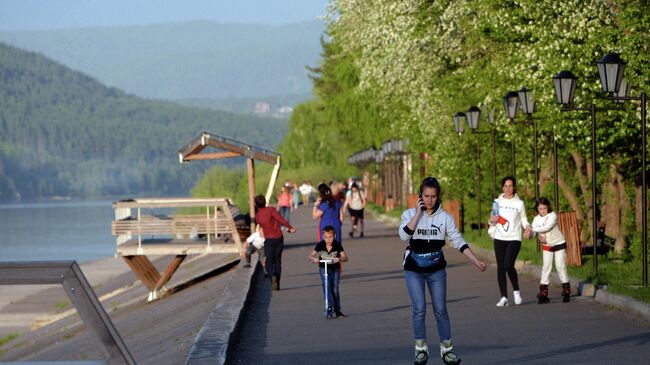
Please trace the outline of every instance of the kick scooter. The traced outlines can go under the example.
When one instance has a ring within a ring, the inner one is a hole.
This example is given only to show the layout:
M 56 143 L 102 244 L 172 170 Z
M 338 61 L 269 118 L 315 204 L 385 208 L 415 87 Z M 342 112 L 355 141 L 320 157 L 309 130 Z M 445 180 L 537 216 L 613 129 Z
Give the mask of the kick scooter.
M 326 319 L 331 318 L 332 314 L 330 310 L 329 309 L 330 305 L 329 300 L 329 294 L 328 289 L 329 291 L 328 274 L 327 265 L 332 263 L 333 259 L 321 259 L 320 262 L 325 264 L 324 265 L 324 289 L 325 287 L 324 296 L 325 297 L 324 316 Z

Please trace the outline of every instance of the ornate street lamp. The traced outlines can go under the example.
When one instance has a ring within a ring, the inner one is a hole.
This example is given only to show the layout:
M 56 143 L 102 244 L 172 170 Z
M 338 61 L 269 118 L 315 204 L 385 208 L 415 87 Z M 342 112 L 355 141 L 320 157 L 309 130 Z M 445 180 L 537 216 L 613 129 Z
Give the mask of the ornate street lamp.
M 596 116 L 597 108 L 593 102 L 590 108 L 582 108 L 572 107 L 574 99 L 577 79 L 571 72 L 566 70 L 558 73 L 553 79 L 558 103 L 562 105 L 562 111 L 590 111 L 591 115 L 591 158 L 592 180 L 592 227 L 593 263 L 593 272 L 595 275 L 598 271 L 597 244 L 596 240 L 597 234 L 597 218 L 596 195 L 597 184 L 596 183 L 596 171 L 597 166 L 596 161 Z
M 512 120 L 516 117 L 519 106 L 519 96 L 517 92 L 513 91 L 509 91 L 504 97 L 503 101 L 504 103 L 504 107 L 507 118 Z
M 496 128 L 494 114 L 494 110 L 488 110 L 486 106 L 486 112 L 488 119 L 489 124 L 491 125 L 492 143 L 492 154 L 493 158 L 492 162 L 493 176 L 493 198 L 496 198 L 497 196 L 496 179 L 497 181 L 496 172 Z
M 646 141 L 647 97 L 645 91 L 638 97 L 628 97 L 629 89 L 628 83 L 624 80 L 623 75 L 625 64 L 617 54 L 606 54 L 597 64 L 602 90 L 608 93 L 607 99 L 620 103 L 626 100 L 640 100 L 641 108 L 642 161 L 641 177 L 642 181 L 642 224 L 643 286 L 647 288 L 648 280 L 647 211 L 646 151 Z M 569 107 L 572 103 L 577 79 L 568 71 L 563 71 L 554 76 L 554 81 L 558 103 L 563 105 L 562 110 L 589 110 L 591 114 L 592 126 L 591 130 L 592 188 L 592 202 L 593 212 L 592 233 L 594 264 L 594 273 L 597 273 L 597 246 L 596 241 L 597 231 L 596 196 L 596 154 L 595 135 L 596 110 L 612 110 L 605 108 L 597 108 L 593 102 L 590 108 L 581 108 Z
M 577 84 L 577 78 L 569 71 L 564 70 L 560 72 L 553 78 L 557 100 L 557 104 L 558 103 L 564 106 L 572 105 L 574 100 L 576 84 Z
M 504 96 L 503 101 L 504 105 L 505 115 L 511 122 L 514 122 L 519 106 L 519 102 L 518 93 L 514 91 L 510 91 Z M 515 151 L 515 147 L 514 138 L 511 138 L 511 175 L 516 178 L 516 168 Z
M 454 122 L 454 126 L 457 134 L 460 135 L 464 132 L 463 126 L 463 122 L 465 121 L 466 117 L 465 113 L 459 112 L 457 112 L 453 117 Z
M 597 62 L 597 65 L 601 82 L 602 90 L 612 96 L 618 93 L 622 82 L 625 63 L 620 58 L 618 54 L 610 53 L 603 56 L 600 61 Z
M 473 131 L 477 130 L 479 125 L 480 110 L 477 106 L 473 106 L 465 113 L 470 129 Z
M 490 132 L 483 132 L 479 131 L 479 125 L 481 110 L 477 106 L 472 106 L 465 113 L 459 112 L 454 115 L 454 126 L 458 134 L 461 135 L 463 131 L 463 120 L 466 119 L 472 134 L 485 134 L 490 133 L 492 134 L 493 168 L 493 194 L 496 194 L 496 162 L 495 149 L 495 129 L 493 123 L 493 118 L 490 119 L 490 123 L 492 124 L 492 128 Z M 476 189 L 477 203 L 477 218 L 479 230 L 479 237 L 481 234 L 481 203 L 480 180 L 481 171 L 480 168 L 480 144 L 477 142 L 477 185 Z
M 532 118 L 532 115 L 535 110 L 535 104 L 531 92 L 524 87 L 522 87 L 518 93 L 519 99 L 521 103 L 523 111 L 527 115 L 527 119 L 528 125 L 532 124 L 534 132 L 534 137 L 533 141 L 534 149 L 534 160 L 535 182 L 535 201 L 539 200 L 539 178 L 538 155 L 538 133 L 537 124 L 536 120 Z
M 523 86 L 518 92 L 512 91 L 507 93 L 503 100 L 506 116 L 510 119 L 512 124 L 520 124 L 532 126 L 534 131 L 534 137 L 533 141 L 534 155 L 535 187 L 535 200 L 539 199 L 539 170 L 538 166 L 537 125 L 536 120 L 531 116 L 535 110 L 535 104 L 533 98 L 532 93 Z M 515 122 L 514 120 L 516 117 L 520 105 L 528 120 L 525 122 Z M 514 140 L 512 143 L 513 177 L 515 172 L 514 163 Z
M 641 113 L 642 157 L 642 167 L 641 171 L 642 189 L 642 246 L 643 276 L 642 280 L 644 288 L 648 286 L 648 254 L 647 231 L 647 187 L 646 170 L 647 164 L 646 155 L 647 133 L 646 129 L 647 115 L 647 96 L 645 92 L 642 92 L 639 97 L 632 97 L 628 96 L 630 87 L 623 77 L 625 67 L 625 63 L 616 53 L 610 53 L 603 56 L 597 63 L 602 89 L 609 94 L 607 99 L 617 102 L 623 102 L 627 100 L 635 100 L 640 101 Z

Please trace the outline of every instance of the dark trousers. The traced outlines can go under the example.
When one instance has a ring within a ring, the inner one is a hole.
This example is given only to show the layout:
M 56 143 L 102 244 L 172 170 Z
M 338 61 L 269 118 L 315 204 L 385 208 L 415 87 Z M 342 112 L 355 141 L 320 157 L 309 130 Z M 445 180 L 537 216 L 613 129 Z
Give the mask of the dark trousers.
M 266 265 L 267 271 L 270 277 L 276 277 L 279 281 L 281 274 L 281 268 L 283 245 L 283 236 L 278 238 L 266 238 L 264 245 L 264 251 L 266 259 Z
M 507 297 L 507 288 L 506 273 L 512 283 L 513 290 L 519 290 L 518 277 L 515 267 L 515 262 L 521 247 L 521 241 L 503 241 L 495 239 L 494 242 L 494 248 L 497 265 L 497 277 L 500 293 L 502 297 Z

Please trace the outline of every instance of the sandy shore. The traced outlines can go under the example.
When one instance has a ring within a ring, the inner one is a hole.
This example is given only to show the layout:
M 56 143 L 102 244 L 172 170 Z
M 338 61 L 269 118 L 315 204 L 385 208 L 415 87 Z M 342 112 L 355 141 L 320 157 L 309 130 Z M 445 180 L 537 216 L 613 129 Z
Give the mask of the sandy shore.
M 121 258 L 108 258 L 81 264 L 82 270 L 120 334 L 138 363 L 183 363 L 193 339 L 205 319 L 216 304 L 228 281 L 229 271 L 216 276 L 207 275 L 202 281 L 190 286 L 184 285 L 189 281 L 237 260 L 238 255 L 206 255 L 190 256 L 180 267 L 166 288 L 184 287 L 163 300 L 146 303 L 148 290 L 136 277 Z M 0 287 L 0 339 L 18 336 L 0 347 L 0 361 L 87 360 L 104 359 L 94 338 L 85 330 L 76 312 L 60 285 L 13 285 Z M 164 270 L 173 257 L 150 257 L 159 271 Z

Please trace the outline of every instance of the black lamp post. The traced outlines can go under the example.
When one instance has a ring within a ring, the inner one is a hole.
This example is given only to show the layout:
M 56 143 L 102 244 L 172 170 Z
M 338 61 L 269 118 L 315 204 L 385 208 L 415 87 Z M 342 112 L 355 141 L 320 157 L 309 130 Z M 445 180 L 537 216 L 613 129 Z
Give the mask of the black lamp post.
M 642 276 L 643 287 L 648 287 L 648 255 L 647 232 L 647 191 L 646 168 L 646 149 L 647 135 L 646 131 L 647 109 L 647 96 L 645 92 L 642 92 L 639 97 L 632 97 L 628 96 L 630 88 L 623 76 L 625 64 L 618 54 L 609 53 L 604 56 L 597 63 L 602 89 L 608 93 L 607 99 L 612 100 L 618 103 L 622 103 L 626 100 L 633 100 L 640 101 L 641 113 L 642 156 L 642 167 L 641 171 L 642 189 L 642 253 L 643 271 Z
M 496 172 L 496 128 L 494 114 L 494 110 L 488 110 L 486 106 L 486 110 L 488 118 L 488 122 L 490 123 L 491 127 L 492 151 L 492 157 L 493 157 L 492 161 L 493 179 L 493 198 L 496 198 L 497 196 L 496 179 L 497 181 Z
M 597 245 L 596 241 L 597 233 L 596 184 L 596 131 L 596 106 L 593 102 L 590 108 L 569 107 L 573 104 L 577 79 L 570 71 L 562 71 L 553 78 L 556 94 L 557 102 L 563 106 L 561 111 L 590 111 L 591 117 L 591 142 L 592 186 L 592 233 L 593 255 L 593 273 L 597 274 L 598 270 Z
M 535 104 L 532 97 L 532 93 L 523 86 L 518 92 L 512 91 L 508 92 L 504 98 L 504 105 L 507 118 L 514 124 L 520 124 L 532 126 L 534 131 L 534 137 L 533 141 L 534 155 L 535 188 L 535 200 L 539 200 L 539 171 L 538 167 L 537 124 L 536 120 L 531 116 L 535 110 Z M 527 122 L 514 122 L 520 105 L 527 116 Z M 513 174 L 514 177 L 514 143 L 513 141 L 512 146 Z
M 532 93 L 523 86 L 518 93 L 519 99 L 521 103 L 523 111 L 527 116 L 527 124 L 533 126 L 534 134 L 533 144 L 534 146 L 534 162 L 535 184 L 535 201 L 539 200 L 539 177 L 538 154 L 538 136 L 537 121 L 531 117 L 535 109 L 535 104 L 532 97 Z
M 513 123 L 519 107 L 519 102 L 518 93 L 513 91 L 509 91 L 503 98 L 504 108 L 506 117 Z M 512 177 L 516 178 L 515 146 L 514 139 L 515 138 L 511 138 L 511 173 Z
M 463 132 L 463 121 L 466 119 L 472 134 L 485 134 L 489 133 L 492 134 L 492 147 L 493 157 L 492 155 L 493 162 L 492 166 L 493 184 L 493 194 L 496 194 L 496 167 L 495 144 L 495 134 L 496 132 L 494 126 L 490 132 L 479 132 L 479 125 L 481 110 L 475 106 L 471 106 L 468 111 L 464 113 L 460 112 L 454 115 L 454 124 L 456 131 L 460 136 Z M 481 203 L 480 180 L 480 144 L 477 142 L 477 185 L 476 189 L 477 201 L 477 212 L 479 232 L 479 237 L 481 234 Z M 493 118 L 489 121 L 493 124 Z
M 646 141 L 647 97 L 645 92 L 641 93 L 639 97 L 627 97 L 629 87 L 623 77 L 625 64 L 617 54 L 607 54 L 597 63 L 602 89 L 608 93 L 607 99 L 620 103 L 626 100 L 640 100 L 641 108 L 642 159 L 642 230 L 643 264 L 643 286 L 647 287 L 648 276 L 647 243 L 647 192 L 646 169 Z M 594 273 L 597 273 L 597 258 L 596 243 L 597 225 L 596 202 L 596 160 L 595 137 L 596 110 L 611 110 L 604 108 L 597 108 L 593 102 L 590 108 L 569 108 L 573 101 L 577 79 L 570 71 L 562 71 L 554 77 L 555 88 L 558 102 L 563 105 L 562 110 L 590 110 L 592 122 L 591 140 L 592 156 L 592 200 L 593 212 L 592 233 L 594 264 Z

